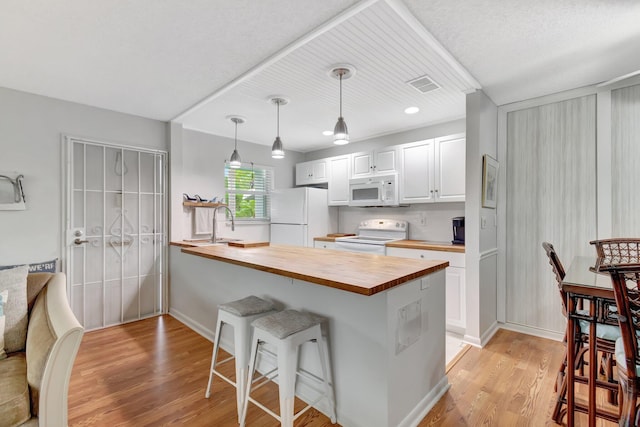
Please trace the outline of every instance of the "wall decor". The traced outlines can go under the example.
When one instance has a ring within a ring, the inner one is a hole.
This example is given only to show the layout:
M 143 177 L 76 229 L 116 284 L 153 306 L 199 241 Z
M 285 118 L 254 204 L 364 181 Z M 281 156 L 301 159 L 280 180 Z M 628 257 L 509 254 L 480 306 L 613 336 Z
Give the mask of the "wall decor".
M 22 174 L 0 173 L 0 210 L 25 210 L 25 198 L 22 181 L 24 177 Z M 11 176 L 17 176 L 14 178 Z
M 490 156 L 486 154 L 483 157 L 482 194 L 482 207 L 491 208 L 495 209 L 497 204 L 497 182 L 499 163 Z

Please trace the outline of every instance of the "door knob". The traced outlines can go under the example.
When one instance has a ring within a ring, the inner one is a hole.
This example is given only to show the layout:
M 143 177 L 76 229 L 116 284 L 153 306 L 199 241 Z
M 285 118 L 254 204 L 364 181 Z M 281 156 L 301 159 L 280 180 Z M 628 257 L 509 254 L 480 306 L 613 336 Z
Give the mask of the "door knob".
M 86 240 L 81 240 L 80 238 L 76 238 L 74 241 L 75 244 L 78 245 L 85 243 L 87 243 L 90 241 Z

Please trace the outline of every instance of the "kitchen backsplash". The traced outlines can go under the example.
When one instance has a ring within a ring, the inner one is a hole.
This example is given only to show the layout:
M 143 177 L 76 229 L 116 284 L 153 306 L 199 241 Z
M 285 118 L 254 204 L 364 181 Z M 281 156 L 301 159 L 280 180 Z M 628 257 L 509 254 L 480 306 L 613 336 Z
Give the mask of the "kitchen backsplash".
M 395 208 L 373 208 L 339 207 L 339 233 L 355 233 L 360 222 L 364 220 L 381 218 L 388 219 L 401 219 L 409 222 L 409 239 L 447 242 L 453 239 L 451 218 L 465 215 L 465 205 L 463 201 L 458 203 L 418 204 Z

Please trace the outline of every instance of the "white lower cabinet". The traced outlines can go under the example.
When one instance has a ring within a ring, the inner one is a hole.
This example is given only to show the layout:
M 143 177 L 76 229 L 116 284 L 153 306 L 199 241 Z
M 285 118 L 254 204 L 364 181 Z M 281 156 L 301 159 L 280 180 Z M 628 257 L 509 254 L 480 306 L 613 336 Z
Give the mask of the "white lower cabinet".
M 322 241 L 315 240 L 314 243 L 314 248 L 333 249 L 335 248 L 335 244 L 334 242 Z
M 448 261 L 450 265 L 446 270 L 446 321 L 447 329 L 458 334 L 464 334 L 466 327 L 466 302 L 465 269 L 465 253 L 440 251 L 417 249 L 386 247 L 386 255 L 406 258 L 432 260 L 441 260 Z

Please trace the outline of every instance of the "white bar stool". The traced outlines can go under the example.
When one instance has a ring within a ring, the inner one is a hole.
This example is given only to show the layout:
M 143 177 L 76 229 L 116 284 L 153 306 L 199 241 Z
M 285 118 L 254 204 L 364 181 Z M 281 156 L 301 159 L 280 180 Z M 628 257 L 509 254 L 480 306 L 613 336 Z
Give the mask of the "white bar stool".
M 214 375 L 218 376 L 236 388 L 237 411 L 239 420 L 244 405 L 243 401 L 245 393 L 248 366 L 251 342 L 251 322 L 258 318 L 275 311 L 273 303 L 254 296 L 250 296 L 242 299 L 219 305 L 210 372 L 208 383 L 205 395 L 206 399 L 210 397 L 211 387 Z M 232 325 L 234 332 L 234 351 L 235 355 L 216 363 L 217 356 L 220 344 L 221 332 L 224 325 Z M 235 382 L 220 373 L 215 367 L 235 359 Z
M 335 402 L 331 377 L 331 372 L 327 342 L 322 338 L 321 324 L 324 319 L 307 313 L 303 313 L 293 310 L 286 310 L 267 315 L 252 322 L 254 328 L 252 341 L 247 384 L 243 410 L 239 426 L 244 427 L 249 402 L 253 403 L 278 420 L 285 427 L 293 427 L 293 421 L 322 399 L 326 398 L 329 405 L 329 412 L 332 423 L 336 424 Z M 294 415 L 295 386 L 297 374 L 323 385 L 323 390 L 318 390 L 319 397 Z M 297 369 L 299 346 L 308 341 L 317 343 L 323 378 L 319 378 L 309 373 Z M 259 388 L 272 380 L 278 376 L 279 390 L 280 416 L 270 410 L 250 396 L 251 391 Z M 258 353 L 264 353 L 273 354 L 262 348 L 264 343 L 273 346 L 277 352 L 277 368 L 253 380 Z M 253 387 L 259 381 L 263 382 Z

